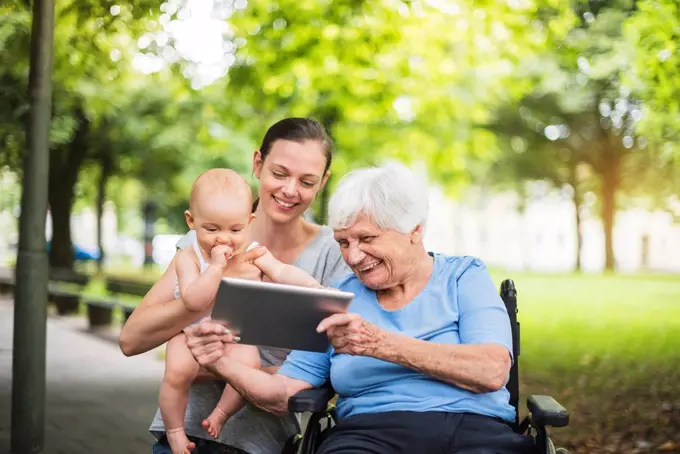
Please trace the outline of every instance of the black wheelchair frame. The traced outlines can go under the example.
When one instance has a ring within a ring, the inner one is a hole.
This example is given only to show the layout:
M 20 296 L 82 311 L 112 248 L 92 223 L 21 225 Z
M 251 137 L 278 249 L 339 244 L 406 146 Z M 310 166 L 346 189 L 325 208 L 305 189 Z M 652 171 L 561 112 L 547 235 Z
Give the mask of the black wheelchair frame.
M 517 319 L 518 308 L 516 286 L 510 278 L 501 283 L 500 294 L 508 312 L 512 332 L 514 360 L 506 386 L 510 395 L 509 403 L 515 408 L 515 420 L 511 425 L 514 431 L 521 434 L 530 434 L 534 437 L 539 454 L 570 454 L 565 448 L 556 449 L 548 434 L 548 427 L 558 428 L 567 426 L 569 422 L 569 415 L 566 409 L 550 396 L 542 395 L 530 395 L 527 400 L 528 415 L 520 422 L 519 415 L 519 367 L 520 345 L 520 325 Z M 312 412 L 304 432 L 291 438 L 284 448 L 283 454 L 314 454 L 323 441 L 325 433 L 337 420 L 334 405 L 328 404 L 335 394 L 330 384 L 324 387 L 302 391 L 291 397 L 288 403 L 289 411 L 297 413 Z

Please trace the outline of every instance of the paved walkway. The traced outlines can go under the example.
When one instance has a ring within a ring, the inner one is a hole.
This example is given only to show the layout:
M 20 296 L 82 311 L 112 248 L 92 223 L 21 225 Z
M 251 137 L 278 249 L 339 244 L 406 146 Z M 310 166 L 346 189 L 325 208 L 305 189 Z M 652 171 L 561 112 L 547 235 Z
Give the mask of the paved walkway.
M 152 439 L 146 430 L 157 406 L 157 395 L 163 371 L 163 363 L 154 352 L 127 359 L 120 351 L 112 336 L 102 338 L 86 331 L 86 321 L 78 317 L 49 317 L 47 324 L 47 376 L 45 454 L 134 454 L 149 453 Z M 9 453 L 10 435 L 13 310 L 13 302 L 4 296 L 0 298 L 0 454 Z

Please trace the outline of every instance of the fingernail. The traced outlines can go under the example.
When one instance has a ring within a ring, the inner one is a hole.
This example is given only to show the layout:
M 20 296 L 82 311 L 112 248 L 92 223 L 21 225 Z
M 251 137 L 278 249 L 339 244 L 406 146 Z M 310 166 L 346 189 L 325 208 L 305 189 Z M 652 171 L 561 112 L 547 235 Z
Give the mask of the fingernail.
M 231 332 L 228 328 L 224 327 L 224 334 L 231 334 Z
M 235 336 L 234 339 L 235 342 L 240 342 L 241 340 L 242 339 L 238 336 Z

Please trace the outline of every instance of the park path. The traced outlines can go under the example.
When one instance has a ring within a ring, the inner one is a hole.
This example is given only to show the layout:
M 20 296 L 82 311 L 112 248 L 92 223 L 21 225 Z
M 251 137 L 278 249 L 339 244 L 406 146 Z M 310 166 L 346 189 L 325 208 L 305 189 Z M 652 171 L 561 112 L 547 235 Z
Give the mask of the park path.
M 47 386 L 46 401 L 45 454 L 133 454 L 150 453 L 152 438 L 146 430 L 157 406 L 157 394 L 163 372 L 163 363 L 154 352 L 130 358 L 123 356 L 115 342 L 115 334 L 97 335 L 87 332 L 86 321 L 80 317 L 63 317 L 49 316 L 47 324 Z M 0 454 L 9 453 L 10 438 L 13 310 L 12 297 L 2 296 L 0 300 Z

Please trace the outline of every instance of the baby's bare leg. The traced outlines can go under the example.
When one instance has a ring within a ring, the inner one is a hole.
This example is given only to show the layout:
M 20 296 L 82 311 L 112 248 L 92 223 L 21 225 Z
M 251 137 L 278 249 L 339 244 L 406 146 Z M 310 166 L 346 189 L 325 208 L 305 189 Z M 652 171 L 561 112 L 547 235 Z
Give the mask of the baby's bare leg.
M 190 386 L 198 374 L 199 366 L 192 355 L 186 344 L 186 338 L 183 332 L 170 339 L 167 345 L 165 363 L 165 372 L 159 395 L 159 404 L 166 431 L 166 435 L 173 454 L 189 454 L 196 446 L 188 440 L 184 430 L 184 422 Z
M 234 414 L 244 406 L 246 401 L 228 382 L 217 405 L 208 418 L 203 421 L 202 425 L 211 436 L 217 438 L 226 420 Z M 261 366 L 258 347 L 251 346 L 230 344 L 225 346 L 225 355 L 253 368 L 260 368 Z

